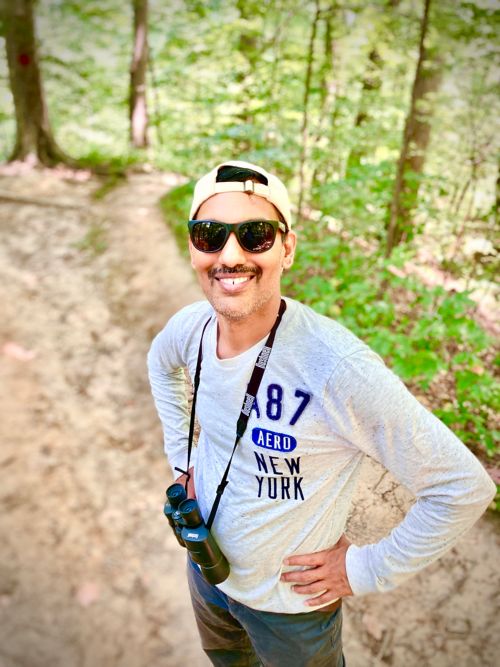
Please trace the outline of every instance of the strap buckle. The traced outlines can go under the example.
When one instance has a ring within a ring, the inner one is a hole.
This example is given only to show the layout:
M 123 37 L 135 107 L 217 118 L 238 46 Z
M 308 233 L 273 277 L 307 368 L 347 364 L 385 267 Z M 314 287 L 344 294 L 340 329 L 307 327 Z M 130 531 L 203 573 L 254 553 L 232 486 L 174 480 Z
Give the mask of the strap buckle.
M 243 191 L 246 193 L 255 193 L 255 185 L 254 181 L 250 180 L 246 180 L 243 184 Z

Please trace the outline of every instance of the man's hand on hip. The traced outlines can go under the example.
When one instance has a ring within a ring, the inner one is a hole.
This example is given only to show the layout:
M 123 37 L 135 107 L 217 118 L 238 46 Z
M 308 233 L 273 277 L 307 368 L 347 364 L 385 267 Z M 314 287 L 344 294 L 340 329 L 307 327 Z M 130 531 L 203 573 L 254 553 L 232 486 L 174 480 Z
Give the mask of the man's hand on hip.
M 194 481 L 194 467 L 190 467 L 189 470 L 190 476 L 188 484 L 187 493 L 188 498 L 196 498 L 196 495 Z M 175 480 L 175 483 L 181 484 L 185 486 L 187 474 L 183 474 Z
M 308 606 L 316 606 L 328 603 L 337 598 L 354 595 L 347 577 L 345 562 L 347 549 L 351 543 L 343 534 L 338 542 L 331 548 L 314 553 L 293 556 L 285 558 L 284 563 L 290 566 L 305 566 L 310 569 L 283 573 L 281 577 L 282 581 L 293 583 L 292 590 L 302 595 L 315 594 L 316 596 L 305 601 Z

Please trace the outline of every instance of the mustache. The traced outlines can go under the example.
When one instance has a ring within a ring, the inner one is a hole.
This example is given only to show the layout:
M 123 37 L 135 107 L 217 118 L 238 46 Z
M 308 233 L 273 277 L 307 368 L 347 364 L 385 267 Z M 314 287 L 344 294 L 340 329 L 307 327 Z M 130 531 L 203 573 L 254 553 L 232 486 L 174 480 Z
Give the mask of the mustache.
M 254 266 L 238 265 L 230 267 L 224 265 L 220 267 L 216 267 L 209 269 L 208 274 L 209 278 L 213 279 L 221 275 L 228 275 L 245 273 L 246 274 L 252 274 L 258 277 L 262 274 L 262 269 Z

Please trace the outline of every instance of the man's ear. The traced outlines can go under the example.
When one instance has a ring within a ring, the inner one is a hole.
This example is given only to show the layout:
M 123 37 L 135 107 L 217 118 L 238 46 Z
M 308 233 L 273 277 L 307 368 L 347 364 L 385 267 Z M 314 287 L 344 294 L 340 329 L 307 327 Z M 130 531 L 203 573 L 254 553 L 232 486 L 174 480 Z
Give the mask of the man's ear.
M 284 253 L 282 263 L 282 268 L 285 270 L 289 269 L 292 265 L 294 260 L 297 238 L 296 233 L 292 230 L 290 230 L 285 237 L 283 243 Z

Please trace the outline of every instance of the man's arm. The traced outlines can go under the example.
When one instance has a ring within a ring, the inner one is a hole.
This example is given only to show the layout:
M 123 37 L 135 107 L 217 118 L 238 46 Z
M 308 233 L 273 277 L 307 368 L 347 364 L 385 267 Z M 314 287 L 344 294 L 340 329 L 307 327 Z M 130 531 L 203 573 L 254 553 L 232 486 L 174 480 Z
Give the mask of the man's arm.
M 163 427 L 164 443 L 164 449 L 172 469 L 174 479 L 179 477 L 179 469 L 186 470 L 187 460 L 189 416 L 186 392 L 186 381 L 183 369 L 185 363 L 178 349 L 177 333 L 175 323 L 171 320 L 167 326 L 154 339 L 149 352 L 147 361 L 149 378 L 155 405 Z M 193 447 L 191 465 L 195 462 L 196 451 Z
M 475 522 L 488 506 L 496 492 L 495 486 L 480 463 L 449 429 L 419 403 L 406 389 L 399 379 L 380 362 L 375 354 L 366 351 L 353 355 L 342 362 L 332 376 L 329 397 L 333 431 L 381 463 L 416 496 L 416 501 L 400 524 L 387 536 L 377 543 L 362 546 L 348 545 L 340 540 L 337 546 L 323 552 L 292 557 L 287 564 L 311 566 L 312 570 L 287 574 L 284 579 L 309 588 L 297 588 L 296 592 L 312 593 L 327 589 L 324 598 L 316 598 L 313 604 L 320 604 L 349 593 L 349 587 L 356 595 L 393 589 L 444 554 Z M 348 581 L 348 589 L 345 585 L 344 572 Z

